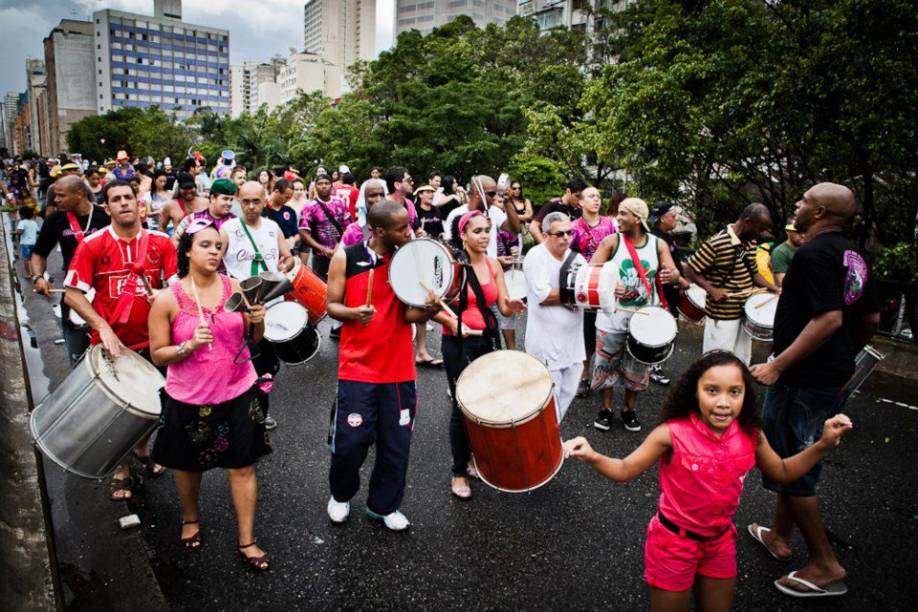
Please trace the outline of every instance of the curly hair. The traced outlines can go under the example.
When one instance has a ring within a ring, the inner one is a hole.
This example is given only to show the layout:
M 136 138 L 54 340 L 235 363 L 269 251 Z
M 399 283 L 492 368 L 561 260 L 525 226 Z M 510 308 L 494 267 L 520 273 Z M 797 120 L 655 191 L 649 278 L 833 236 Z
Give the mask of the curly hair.
M 177 277 L 184 278 L 190 273 L 190 258 L 188 254 L 192 247 L 194 239 L 198 232 L 190 234 L 185 231 L 181 236 L 176 247 L 177 253 Z M 217 229 L 212 227 L 215 231 Z
M 753 378 L 746 364 L 732 353 L 718 350 L 709 352 L 693 362 L 681 376 L 663 402 L 659 418 L 660 425 L 669 420 L 688 416 L 692 412 L 701 413 L 697 397 L 697 385 L 703 374 L 712 367 L 727 365 L 734 365 L 741 370 L 745 389 L 742 408 L 736 420 L 742 428 L 748 432 L 752 432 L 761 428 L 761 422 Z

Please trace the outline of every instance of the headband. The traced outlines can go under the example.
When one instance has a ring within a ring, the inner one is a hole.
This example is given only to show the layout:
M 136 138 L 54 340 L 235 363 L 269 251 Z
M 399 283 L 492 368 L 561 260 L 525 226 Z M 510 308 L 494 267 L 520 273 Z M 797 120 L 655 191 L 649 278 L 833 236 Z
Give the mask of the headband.
M 484 216 L 482 212 L 478 210 L 474 210 L 466 213 L 461 217 L 458 223 L 458 230 L 460 234 L 464 233 L 464 230 L 469 221 L 473 218 L 477 216 Z

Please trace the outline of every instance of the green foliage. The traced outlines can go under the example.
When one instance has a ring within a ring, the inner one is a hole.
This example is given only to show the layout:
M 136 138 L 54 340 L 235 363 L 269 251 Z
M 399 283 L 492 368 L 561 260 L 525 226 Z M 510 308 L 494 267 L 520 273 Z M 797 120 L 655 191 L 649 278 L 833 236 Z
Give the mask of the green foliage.
M 550 158 L 526 153 L 519 153 L 511 159 L 508 170 L 512 177 L 524 186 L 525 195 L 535 206 L 539 206 L 560 195 L 563 191 L 567 176 L 560 163 Z
M 912 283 L 918 283 L 918 245 L 901 242 L 895 245 L 882 250 L 873 265 L 873 271 L 878 277 L 890 280 Z
M 129 154 L 144 156 L 150 155 L 159 160 L 169 155 L 174 160 L 183 159 L 191 142 L 191 136 L 187 128 L 177 123 L 174 116 L 169 115 L 158 107 L 154 106 L 147 109 L 133 108 L 125 108 L 111 111 L 99 116 L 86 117 L 72 125 L 67 137 L 69 149 L 82 154 L 84 158 L 100 162 L 107 158 L 114 158 L 118 150 L 127 150 Z

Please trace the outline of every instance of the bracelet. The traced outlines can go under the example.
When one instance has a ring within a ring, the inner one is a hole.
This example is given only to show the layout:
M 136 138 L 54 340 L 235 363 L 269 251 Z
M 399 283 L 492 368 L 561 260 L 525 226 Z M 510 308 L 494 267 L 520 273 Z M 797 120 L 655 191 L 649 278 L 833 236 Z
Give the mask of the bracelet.
M 183 341 L 179 346 L 178 344 L 176 356 L 179 357 L 184 357 L 187 353 L 188 352 L 185 347 L 187 341 Z

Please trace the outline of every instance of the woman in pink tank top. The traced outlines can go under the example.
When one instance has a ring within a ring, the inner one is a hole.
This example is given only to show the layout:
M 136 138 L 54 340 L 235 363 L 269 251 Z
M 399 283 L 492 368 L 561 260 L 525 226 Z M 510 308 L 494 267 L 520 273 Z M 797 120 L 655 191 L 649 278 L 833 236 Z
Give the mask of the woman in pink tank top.
M 237 511 L 239 555 L 254 570 L 268 570 L 268 555 L 256 545 L 253 533 L 257 484 L 254 467 L 255 460 L 271 451 L 260 408 L 253 389 L 256 379 L 246 340 L 257 342 L 263 334 L 264 306 L 253 306 L 249 313 L 225 312 L 224 304 L 233 291 L 239 290 L 238 282 L 218 273 L 220 265 L 220 235 L 211 222 L 203 219 L 191 222 L 178 244 L 178 270 L 180 281 L 157 294 L 149 316 L 150 346 L 154 364 L 168 366 L 163 399 L 162 425 L 152 451 L 156 461 L 175 470 L 175 479 L 182 505 L 181 542 L 188 549 L 199 549 L 202 544 L 198 498 L 203 471 L 216 467 L 226 468 Z
M 565 442 L 565 455 L 585 462 L 612 481 L 624 482 L 637 478 L 659 461 L 661 492 L 658 511 L 648 526 L 645 547 L 645 577 L 650 589 L 651 609 L 689 610 L 693 586 L 698 589 L 697 606 L 713 610 L 730 610 L 734 595 L 736 578 L 736 531 L 733 521 L 747 473 L 756 465 L 769 479 L 783 483 L 798 479 L 816 464 L 853 425 L 847 416 L 840 414 L 826 421 L 820 441 L 798 454 L 782 460 L 773 450 L 760 430 L 759 412 L 748 367 L 730 352 L 714 351 L 700 358 L 690 366 L 664 401 L 659 424 L 636 450 L 622 460 L 597 454 L 582 436 Z

